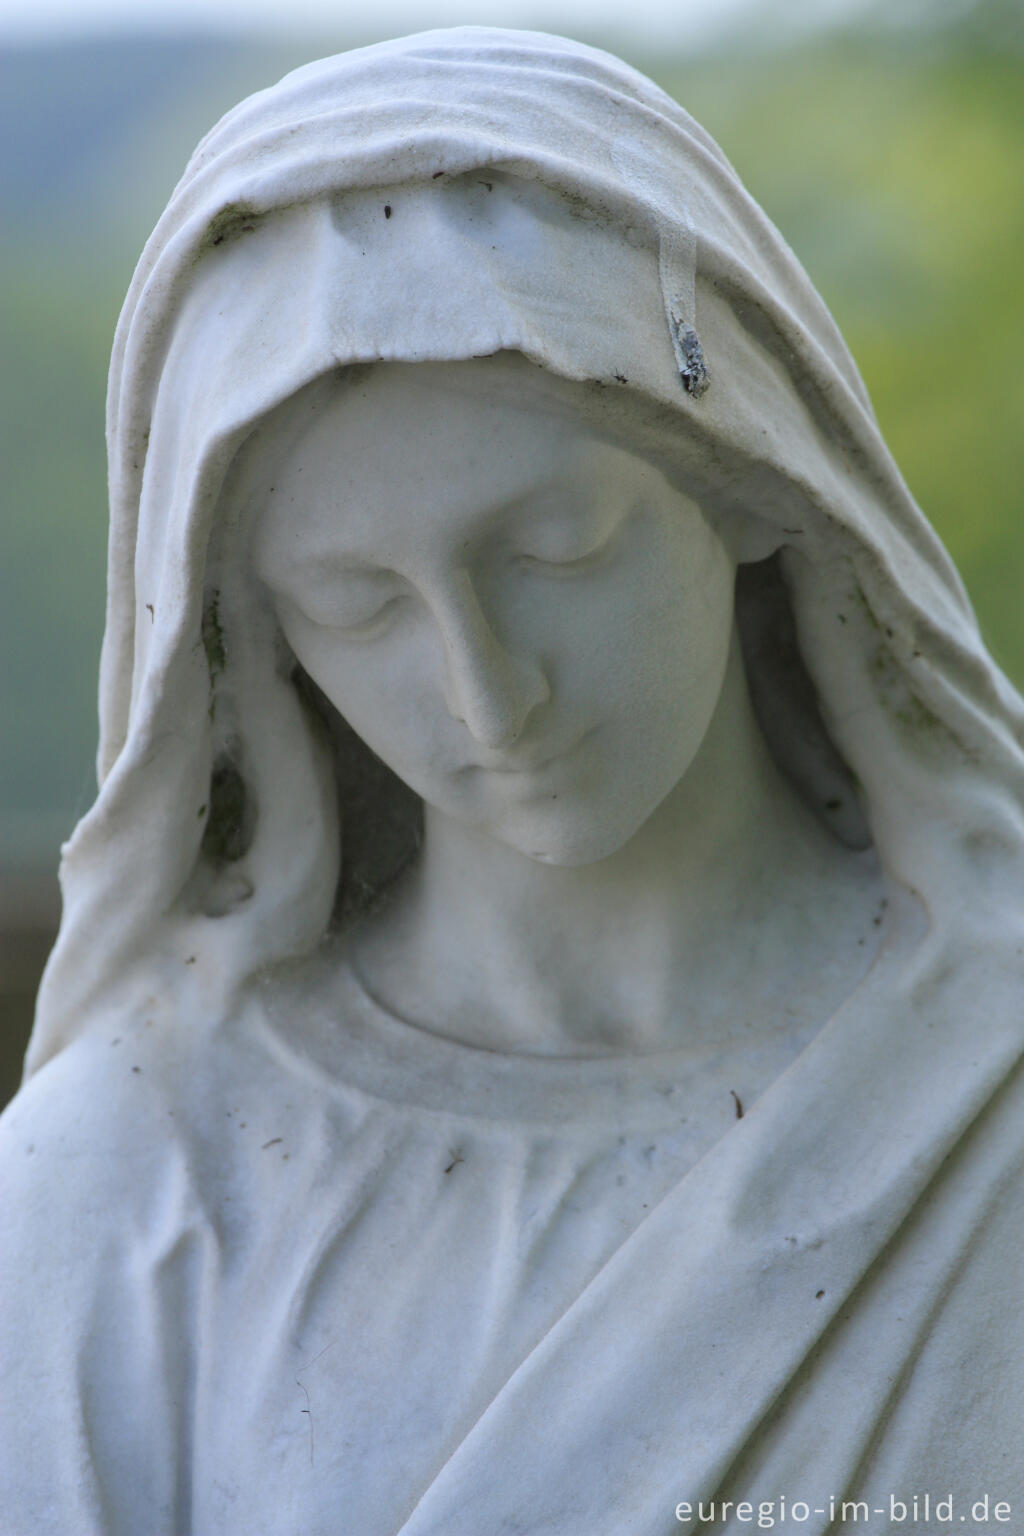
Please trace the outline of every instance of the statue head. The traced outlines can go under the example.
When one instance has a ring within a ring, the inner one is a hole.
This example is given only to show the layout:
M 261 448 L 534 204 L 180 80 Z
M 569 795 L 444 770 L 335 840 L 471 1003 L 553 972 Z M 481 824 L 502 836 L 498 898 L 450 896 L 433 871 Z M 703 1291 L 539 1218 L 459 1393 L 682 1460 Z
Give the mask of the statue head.
M 608 55 L 545 35 L 460 27 L 311 64 L 236 108 L 201 143 L 142 257 L 118 330 L 109 390 L 112 516 L 109 611 L 101 678 L 100 796 L 65 851 L 66 923 L 45 982 L 31 1061 L 38 1064 L 86 1024 L 95 1002 L 119 987 L 126 1008 L 159 968 L 163 996 L 207 986 L 197 1007 L 211 1017 L 254 969 L 316 945 L 336 915 L 346 872 L 387 844 L 382 867 L 360 877 L 372 891 L 413 839 L 418 796 L 547 862 L 586 863 L 625 841 L 693 760 L 713 715 L 731 638 L 733 592 L 754 702 L 770 747 L 817 814 L 845 842 L 873 840 L 891 877 L 927 895 L 932 913 L 955 909 L 958 865 L 922 829 L 957 795 L 973 852 L 1019 840 L 1021 704 L 985 653 L 960 583 L 886 452 L 855 366 L 806 274 L 705 133 L 653 84 Z
M 686 772 L 708 728 L 724 675 L 732 628 L 733 556 L 697 506 L 650 463 L 530 390 L 531 367 L 520 355 L 456 363 L 389 364 L 312 385 L 285 415 L 258 458 L 265 494 L 254 538 L 254 571 L 270 595 L 285 641 L 305 674 L 369 749 L 427 804 L 547 863 L 585 864 L 621 847 Z

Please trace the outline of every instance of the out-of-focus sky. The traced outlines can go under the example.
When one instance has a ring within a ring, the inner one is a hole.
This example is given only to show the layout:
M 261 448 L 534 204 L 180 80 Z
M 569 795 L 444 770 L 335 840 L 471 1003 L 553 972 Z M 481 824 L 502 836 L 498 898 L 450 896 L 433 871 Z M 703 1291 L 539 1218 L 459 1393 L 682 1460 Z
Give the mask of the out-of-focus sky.
M 330 29 L 378 35 L 468 23 L 538 28 L 542 30 L 627 33 L 638 39 L 670 41 L 677 46 L 708 41 L 753 19 L 763 20 L 766 10 L 777 11 L 784 24 L 798 29 L 823 25 L 865 8 L 869 0 L 786 0 L 767 8 L 763 0 L 630 0 L 626 6 L 622 0 L 373 0 L 372 6 L 345 0 L 231 0 L 0 0 L 0 40 L 41 40 L 113 30 L 201 28 L 275 32 Z

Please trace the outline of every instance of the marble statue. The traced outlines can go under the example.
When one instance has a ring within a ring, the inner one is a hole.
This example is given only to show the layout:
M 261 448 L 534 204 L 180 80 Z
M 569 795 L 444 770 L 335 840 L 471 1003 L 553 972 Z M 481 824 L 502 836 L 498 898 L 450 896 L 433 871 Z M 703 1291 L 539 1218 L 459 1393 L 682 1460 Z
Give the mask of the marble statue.
M 956 1529 L 982 1499 L 992 1523 L 1024 1518 L 1024 1337 L 1017 1318 L 1022 1255 L 1024 708 L 985 650 L 960 581 L 888 456 L 856 368 L 811 282 L 707 135 L 651 82 L 606 54 L 543 34 L 464 28 L 419 35 L 313 64 L 237 106 L 201 143 L 141 259 L 117 333 L 109 386 L 111 532 L 98 797 L 63 852 L 64 922 L 42 986 L 23 1088 L 2 1119 L 0 1529 L 15 1536 L 665 1536 L 675 1530 L 887 1528 Z

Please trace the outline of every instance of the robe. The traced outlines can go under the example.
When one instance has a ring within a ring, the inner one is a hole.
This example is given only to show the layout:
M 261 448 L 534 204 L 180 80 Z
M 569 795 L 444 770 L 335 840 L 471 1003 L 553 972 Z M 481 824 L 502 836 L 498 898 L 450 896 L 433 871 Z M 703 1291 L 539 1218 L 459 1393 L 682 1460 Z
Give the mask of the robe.
M 678 1530 L 959 1530 L 1024 1522 L 1024 1336 L 1019 1325 L 1024 937 L 1024 708 L 985 650 L 960 582 L 889 457 L 852 360 L 807 276 L 704 132 L 652 84 L 604 53 L 541 35 L 468 28 L 410 38 L 312 65 L 235 109 L 201 144 L 141 260 L 116 339 L 109 394 L 112 532 L 101 694 L 100 795 L 63 852 L 64 921 L 41 991 L 25 1086 L 0 1121 L 0 1532 L 29 1536 L 665 1536 Z M 781 544 L 782 664 L 797 673 L 809 746 L 796 777 L 808 803 L 843 838 L 866 826 L 892 898 L 872 969 L 813 1038 L 780 1037 L 765 1053 L 569 1063 L 480 1055 L 387 1018 L 324 959 L 347 837 L 332 762 L 247 566 L 241 450 L 268 414 L 331 370 L 380 361 L 455 361 L 509 349 L 536 365 L 536 394 L 662 466 L 708 513 L 760 518 Z M 213 837 L 232 798 L 244 808 L 229 840 Z
M 810 1042 L 781 1030 L 759 1046 L 577 1059 L 502 1055 L 436 1036 L 390 1017 L 365 993 L 332 949 L 316 966 L 259 977 L 231 1025 L 204 1036 L 167 1029 L 160 1011 L 122 1035 L 84 1039 L 41 1071 L 0 1121 L 0 1198 L 11 1243 L 0 1268 L 0 1358 L 4 1363 L 0 1530 L 145 1536 L 476 1536 L 479 1531 L 653 1536 L 701 1527 L 831 1531 L 848 1522 L 926 1532 L 940 1507 L 962 1514 L 1024 1509 L 1024 1340 L 1015 1305 L 1024 1256 L 1024 1108 L 1014 1046 L 970 1042 L 953 1057 L 925 1024 L 886 1053 L 879 1038 L 900 1026 L 898 985 L 927 939 L 897 912 L 866 981 Z

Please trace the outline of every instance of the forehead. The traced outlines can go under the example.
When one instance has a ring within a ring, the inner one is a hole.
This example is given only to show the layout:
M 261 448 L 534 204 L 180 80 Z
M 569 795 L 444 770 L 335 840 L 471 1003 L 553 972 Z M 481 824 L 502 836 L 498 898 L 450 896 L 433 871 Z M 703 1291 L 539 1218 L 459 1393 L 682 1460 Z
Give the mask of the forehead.
M 405 554 L 446 540 L 473 538 L 520 515 L 543 515 L 546 508 L 571 513 L 575 500 L 594 496 L 614 459 L 639 461 L 595 435 L 584 423 L 529 390 L 529 364 L 511 369 L 488 358 L 463 363 L 379 365 L 351 381 L 340 380 L 310 393 L 300 405 L 300 421 L 283 424 L 276 438 L 273 422 L 262 450 L 268 478 L 256 536 L 258 564 L 344 556 L 382 561 L 399 546 Z

